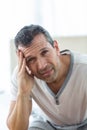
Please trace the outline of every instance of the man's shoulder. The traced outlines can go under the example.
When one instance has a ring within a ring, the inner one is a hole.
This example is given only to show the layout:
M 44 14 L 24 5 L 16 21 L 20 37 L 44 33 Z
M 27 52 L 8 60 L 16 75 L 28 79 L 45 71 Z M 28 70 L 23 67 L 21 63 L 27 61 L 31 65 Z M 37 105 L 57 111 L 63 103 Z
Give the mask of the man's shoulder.
M 87 64 L 87 54 L 83 54 L 78 52 L 74 52 L 73 54 L 74 58 L 74 62 L 76 63 Z

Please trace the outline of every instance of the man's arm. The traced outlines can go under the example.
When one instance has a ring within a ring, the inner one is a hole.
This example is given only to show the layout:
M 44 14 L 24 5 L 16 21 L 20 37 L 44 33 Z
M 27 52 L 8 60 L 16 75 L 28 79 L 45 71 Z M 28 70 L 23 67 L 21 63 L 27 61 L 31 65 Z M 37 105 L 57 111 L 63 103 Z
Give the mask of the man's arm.
M 19 60 L 18 65 L 17 80 L 18 90 L 17 95 L 17 99 L 16 101 L 11 103 L 10 107 L 10 111 L 7 119 L 7 124 L 9 129 L 12 130 L 27 130 L 28 128 L 29 121 L 29 117 L 31 113 L 32 106 L 32 102 L 30 98 L 29 100 L 30 94 L 31 96 L 31 91 L 34 84 L 34 79 L 28 72 L 28 70 L 26 70 L 26 61 L 24 57 L 23 58 L 23 53 L 19 51 L 18 52 L 18 58 L 19 58 L 18 62 Z
M 10 130 L 27 130 L 28 129 L 29 121 L 29 117 L 31 113 L 32 105 L 32 101 L 28 99 L 30 98 L 24 95 L 18 95 L 16 103 L 15 101 L 13 101 L 11 102 L 9 114 L 7 120 L 7 125 L 9 129 Z

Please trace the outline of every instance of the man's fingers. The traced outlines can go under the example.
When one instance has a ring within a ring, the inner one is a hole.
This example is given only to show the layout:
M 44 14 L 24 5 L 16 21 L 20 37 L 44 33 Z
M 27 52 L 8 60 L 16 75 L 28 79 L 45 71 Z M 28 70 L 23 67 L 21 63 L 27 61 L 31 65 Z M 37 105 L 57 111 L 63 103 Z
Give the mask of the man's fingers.
M 26 66 L 26 70 L 29 75 L 29 76 L 33 78 L 34 76 L 29 68 Z
M 27 66 L 26 65 L 26 70 L 29 75 L 31 75 L 31 72 Z
M 26 69 L 26 62 L 24 57 L 22 60 L 22 64 L 20 69 L 20 73 L 25 73 Z
M 17 55 L 18 53 L 18 69 L 20 72 L 23 62 L 23 54 L 19 49 Z

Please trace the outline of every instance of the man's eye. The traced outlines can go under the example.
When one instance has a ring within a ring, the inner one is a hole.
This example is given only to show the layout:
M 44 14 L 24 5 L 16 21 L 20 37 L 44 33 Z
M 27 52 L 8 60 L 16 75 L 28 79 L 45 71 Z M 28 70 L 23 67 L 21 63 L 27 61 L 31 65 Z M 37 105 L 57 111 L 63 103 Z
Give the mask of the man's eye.
M 28 59 L 27 62 L 29 64 L 33 63 L 35 60 L 34 58 L 30 58 L 32 59 Z
M 42 55 L 44 55 L 48 53 L 48 50 L 44 50 L 42 53 Z

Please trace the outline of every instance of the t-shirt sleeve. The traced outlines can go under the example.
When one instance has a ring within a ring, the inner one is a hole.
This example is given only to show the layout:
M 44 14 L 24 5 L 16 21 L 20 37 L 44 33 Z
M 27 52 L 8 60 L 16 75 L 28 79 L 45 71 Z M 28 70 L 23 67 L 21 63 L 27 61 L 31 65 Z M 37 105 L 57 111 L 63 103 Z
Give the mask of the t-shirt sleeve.
M 17 67 L 16 67 L 13 72 L 11 79 L 10 87 L 11 95 L 12 96 L 10 96 L 12 101 L 15 101 L 17 97 L 18 86 L 17 85 Z
M 11 79 L 10 88 L 10 93 L 11 91 L 10 97 L 11 101 L 16 101 L 17 97 L 18 90 L 17 79 L 17 75 L 18 67 L 16 67 L 13 72 Z M 30 95 L 29 98 L 29 100 L 32 100 L 32 95 Z

